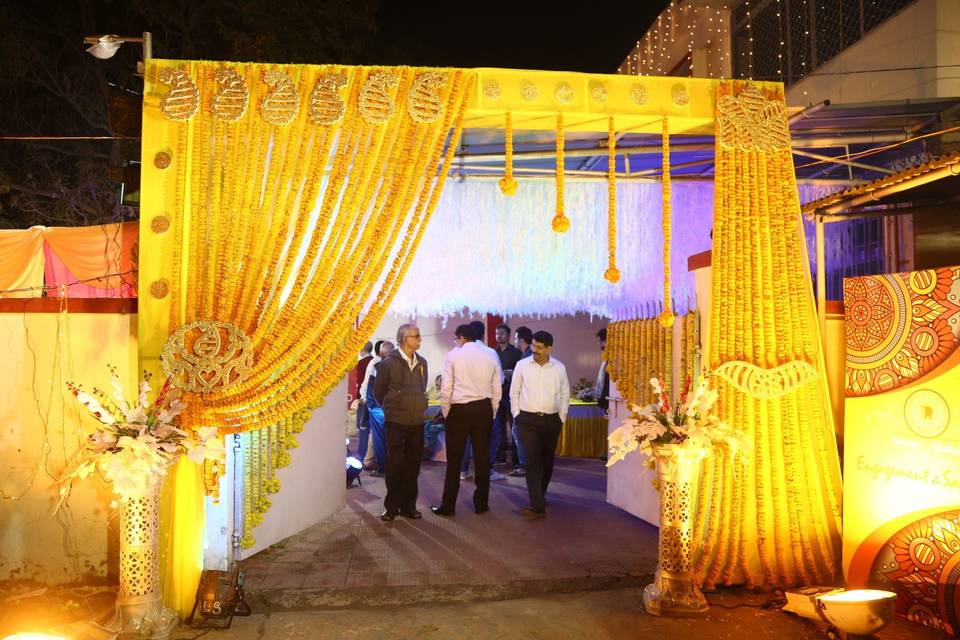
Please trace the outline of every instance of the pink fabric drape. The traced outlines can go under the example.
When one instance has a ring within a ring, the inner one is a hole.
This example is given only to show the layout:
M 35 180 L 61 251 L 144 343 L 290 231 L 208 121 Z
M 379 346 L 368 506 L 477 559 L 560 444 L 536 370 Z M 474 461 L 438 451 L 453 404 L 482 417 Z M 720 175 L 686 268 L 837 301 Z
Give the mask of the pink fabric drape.
M 84 227 L 33 227 L 27 230 L 0 230 L 0 297 L 40 297 L 43 285 L 47 287 L 46 296 L 82 298 L 132 298 L 137 296 L 136 267 L 139 229 L 136 222 Z

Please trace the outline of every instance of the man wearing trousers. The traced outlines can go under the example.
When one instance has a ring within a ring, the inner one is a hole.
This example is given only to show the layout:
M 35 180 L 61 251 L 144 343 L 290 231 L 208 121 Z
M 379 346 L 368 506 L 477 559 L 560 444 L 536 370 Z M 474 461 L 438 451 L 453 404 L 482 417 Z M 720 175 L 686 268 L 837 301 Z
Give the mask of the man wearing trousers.
M 549 332 L 539 331 L 533 334 L 532 347 L 533 357 L 522 359 L 515 367 L 510 388 L 511 406 L 520 442 L 526 457 L 526 480 L 530 505 L 522 510 L 522 516 L 531 519 L 545 518 L 546 510 L 545 498 L 553 469 L 557 442 L 568 412 L 570 397 L 569 383 L 564 365 L 558 360 L 551 357 L 553 338 Z
M 476 342 L 476 335 L 471 325 L 465 324 L 457 327 L 455 332 L 457 347 L 447 354 L 444 364 L 440 398 L 441 410 L 446 418 L 447 463 L 443 495 L 440 505 L 431 507 L 434 514 L 453 517 L 460 483 L 460 470 L 468 435 L 478 453 L 475 459 L 475 489 L 473 500 L 475 513 L 480 514 L 489 511 L 490 464 L 487 453 L 490 449 L 493 415 L 501 396 L 501 373 L 498 359 L 490 354 L 488 348 Z
M 402 324 L 397 331 L 398 348 L 376 365 L 377 371 L 373 381 L 375 399 L 383 407 L 387 447 L 385 471 L 386 495 L 381 519 L 386 522 L 393 521 L 398 514 L 410 519 L 418 519 L 423 516 L 416 506 L 418 491 L 418 479 L 424 444 L 424 413 L 427 407 L 426 388 L 428 377 L 427 361 L 416 352 L 421 343 L 420 331 L 415 324 Z

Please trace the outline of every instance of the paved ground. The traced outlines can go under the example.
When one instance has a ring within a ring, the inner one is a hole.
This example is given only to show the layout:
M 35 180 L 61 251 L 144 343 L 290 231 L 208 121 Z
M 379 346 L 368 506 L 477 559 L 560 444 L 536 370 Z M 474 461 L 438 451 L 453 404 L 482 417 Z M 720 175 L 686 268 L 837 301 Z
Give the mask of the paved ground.
M 347 491 L 347 508 L 328 520 L 242 562 L 247 572 L 247 589 L 270 602 L 278 597 L 307 599 L 311 590 L 317 590 L 316 598 L 348 599 L 359 588 L 358 602 L 364 600 L 369 587 L 425 587 L 459 585 L 500 585 L 550 579 L 603 578 L 650 574 L 656 566 L 657 529 L 604 502 L 606 477 L 602 461 L 566 458 L 557 469 L 548 496 L 548 518 L 530 522 L 517 514 L 528 502 L 523 477 L 491 483 L 490 512 L 478 516 L 472 509 L 473 480 L 462 482 L 455 518 L 438 517 L 429 512 L 429 504 L 439 504 L 445 463 L 425 463 L 422 470 L 420 506 L 425 518 L 414 521 L 399 518 L 388 525 L 378 519 L 383 507 L 384 479 L 364 476 L 363 485 Z M 282 592 L 297 589 L 296 595 Z
M 253 616 L 235 619 L 231 630 L 210 632 L 204 637 L 246 640 L 301 640 L 327 638 L 466 638 L 485 639 L 650 638 L 823 638 L 825 625 L 762 607 L 771 596 L 732 588 L 707 595 L 713 605 L 706 617 L 694 620 L 657 618 L 644 613 L 639 595 L 656 568 L 657 542 L 654 528 L 605 503 L 605 471 L 600 461 L 563 459 L 551 484 L 547 519 L 528 522 L 515 513 L 526 504 L 523 478 L 492 483 L 491 512 L 478 516 L 471 510 L 472 480 L 463 483 L 455 518 L 440 518 L 428 513 L 429 504 L 439 502 L 444 464 L 425 463 L 420 481 L 423 520 L 382 523 L 379 519 L 384 488 L 382 479 L 364 477 L 364 486 L 349 490 L 346 509 L 321 523 L 243 561 Z M 9 601 L 6 611 L 0 611 L 0 637 L 17 628 L 11 621 L 87 619 L 110 615 L 113 594 L 107 589 L 49 591 L 45 594 Z M 882 640 L 931 639 L 939 636 L 899 619 L 879 635 Z M 197 637 L 201 631 L 183 628 L 175 636 L 177 640 Z M 4 591 L 0 584 L 0 601 L 29 592 Z M 92 638 L 72 628 L 69 637 L 73 640 Z M 62 606 L 70 598 L 76 606 Z

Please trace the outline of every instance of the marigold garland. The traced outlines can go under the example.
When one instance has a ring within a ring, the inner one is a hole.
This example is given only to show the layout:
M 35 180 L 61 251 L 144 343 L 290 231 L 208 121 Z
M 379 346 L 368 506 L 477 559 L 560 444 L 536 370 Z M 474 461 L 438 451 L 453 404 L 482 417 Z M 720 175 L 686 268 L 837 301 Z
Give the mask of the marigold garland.
M 516 195 L 518 184 L 513 175 L 513 137 L 512 114 L 508 109 L 505 114 L 505 172 L 504 177 L 499 182 L 500 191 L 505 195 L 510 196 Z
M 665 328 L 673 327 L 674 316 L 671 307 L 671 178 L 669 132 L 668 119 L 663 117 L 662 125 L 662 206 L 664 289 L 664 308 L 659 317 L 660 324 Z
M 604 275 L 605 279 L 612 284 L 619 282 L 621 275 L 616 265 L 616 143 L 614 119 L 611 115 L 608 119 L 608 156 L 607 160 L 608 198 L 608 267 Z
M 838 573 L 840 517 L 840 476 L 825 378 L 776 399 L 750 398 L 724 380 L 717 380 L 719 412 L 727 421 L 747 429 L 754 446 L 745 466 L 708 467 L 703 481 L 710 484 L 711 509 L 704 526 L 703 551 L 695 570 L 706 586 L 741 581 L 758 588 L 832 582 Z M 789 150 L 728 149 L 717 143 L 713 255 L 710 366 L 714 369 L 728 360 L 742 360 L 766 369 L 799 360 L 824 369 L 799 221 L 799 206 Z M 746 83 L 721 83 L 716 98 L 737 94 Z M 782 87 L 772 86 L 762 99 L 782 104 Z
M 556 212 L 551 224 L 553 231 L 560 233 L 565 233 L 570 228 L 570 220 L 565 216 L 564 199 L 564 168 L 565 163 L 564 150 L 563 113 L 557 113 L 556 136 Z
M 331 73 L 345 78 L 342 101 L 349 106 L 340 122 L 326 123 L 309 117 L 309 108 L 296 109 L 289 123 L 279 127 L 265 122 L 261 110 L 251 109 L 231 122 L 217 117 L 212 110 L 201 110 L 191 124 L 169 129 L 176 170 L 165 175 L 163 203 L 172 220 L 171 231 L 182 240 L 173 246 L 170 325 L 173 329 L 196 319 L 227 320 L 255 339 L 256 370 L 245 383 L 227 391 L 191 397 L 185 428 L 215 424 L 225 433 L 250 432 L 244 438 L 243 547 L 256 544 L 252 531 L 272 504 L 268 495 L 281 489 L 275 470 L 291 461 L 289 453 L 311 412 L 353 363 L 354 354 L 381 319 L 407 269 L 438 198 L 449 166 L 461 135 L 463 115 L 469 103 L 470 73 L 458 70 L 436 70 L 449 82 L 435 94 L 443 115 L 437 123 L 416 122 L 402 109 L 387 123 L 370 123 L 359 117 L 356 107 L 362 85 L 377 69 L 338 67 L 287 66 L 283 69 L 301 102 L 319 78 Z M 238 80 L 248 87 L 252 104 L 262 104 L 270 89 L 263 76 L 273 65 L 235 65 Z M 191 63 L 203 104 L 218 91 L 215 75 L 222 63 Z M 404 101 L 421 69 L 397 69 L 398 84 L 383 99 L 393 104 Z M 203 477 L 208 491 L 214 492 L 222 467 L 209 464 Z M 363 318 L 359 330 L 353 323 L 358 316 Z

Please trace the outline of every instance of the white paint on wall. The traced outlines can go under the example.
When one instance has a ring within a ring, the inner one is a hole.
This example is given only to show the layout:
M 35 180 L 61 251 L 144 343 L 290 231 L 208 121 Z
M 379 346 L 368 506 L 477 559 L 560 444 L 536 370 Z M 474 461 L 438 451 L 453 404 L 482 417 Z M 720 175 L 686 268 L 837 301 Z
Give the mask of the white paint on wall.
M 347 381 L 345 377 L 328 395 L 324 405 L 313 412 L 303 431 L 297 435 L 299 447 L 289 451 L 292 464 L 276 472 L 282 486 L 279 493 L 271 495 L 272 507 L 265 515 L 263 523 L 252 531 L 257 541 L 255 546 L 242 552 L 242 557 L 248 557 L 327 518 L 345 506 L 345 434 Z

